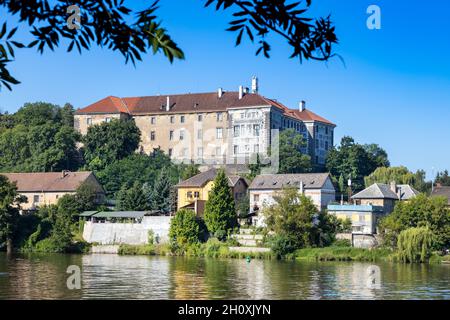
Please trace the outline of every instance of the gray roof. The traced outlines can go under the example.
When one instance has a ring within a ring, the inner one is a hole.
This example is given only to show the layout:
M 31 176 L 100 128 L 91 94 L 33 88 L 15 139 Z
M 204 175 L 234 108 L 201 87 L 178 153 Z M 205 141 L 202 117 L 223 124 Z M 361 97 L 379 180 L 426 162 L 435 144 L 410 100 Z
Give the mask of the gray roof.
M 294 187 L 298 188 L 300 185 L 300 181 L 303 182 L 304 189 L 318 189 L 322 188 L 326 181 L 329 177 L 329 173 L 309 173 L 305 174 L 264 174 L 256 176 L 252 182 L 249 188 L 251 190 L 276 189 L 281 189 L 285 187 Z
M 408 200 L 420 194 L 421 193 L 412 187 L 413 186 L 407 185 L 397 185 L 397 189 L 399 193 L 400 191 L 400 200 Z
M 177 184 L 176 187 L 203 187 L 207 183 L 215 179 L 220 169 L 213 168 L 198 174 L 192 177 Z M 228 173 L 226 173 L 228 180 L 228 185 L 233 188 L 239 180 L 243 180 L 247 184 L 246 180 L 237 175 L 233 175 Z
M 106 211 L 102 211 L 104 212 L 99 212 L 93 215 L 93 217 L 98 218 L 141 218 L 147 215 L 149 215 L 152 213 L 149 211 L 112 211 L 110 212 Z
M 398 197 L 396 193 L 395 193 L 391 190 L 389 185 L 385 184 L 375 183 L 358 193 L 352 196 L 352 199 L 393 199 L 398 200 Z
M 404 200 L 408 200 L 415 196 L 420 193 L 412 187 L 408 185 L 397 185 L 396 187 L 397 193 L 392 190 L 390 185 L 378 183 L 375 183 L 358 193 L 353 196 L 352 195 L 352 199 L 385 199 Z M 400 193 L 400 199 L 398 198 Z
M 100 211 L 85 211 L 80 214 L 78 215 L 81 217 L 88 217 L 92 216 Z
M 431 196 L 442 196 L 447 198 L 448 199 L 448 203 L 450 206 L 450 186 L 435 186 L 431 194 Z

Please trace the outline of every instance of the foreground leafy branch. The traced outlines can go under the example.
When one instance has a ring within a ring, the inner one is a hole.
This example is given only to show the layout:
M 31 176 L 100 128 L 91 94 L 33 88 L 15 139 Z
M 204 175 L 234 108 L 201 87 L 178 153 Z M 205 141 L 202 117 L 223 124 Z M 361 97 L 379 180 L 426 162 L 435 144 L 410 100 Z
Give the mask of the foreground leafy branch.
M 134 64 L 138 61 L 142 61 L 142 56 L 148 52 L 155 54 L 161 52 L 171 63 L 176 59 L 184 59 L 184 53 L 162 27 L 155 13 L 158 8 L 159 0 L 154 1 L 147 9 L 136 12 L 124 5 L 124 0 L 53 0 L 29 0 L 25 1 L 7 0 L 0 0 L 0 9 L 4 9 L 9 15 L 19 18 L 19 26 L 25 25 L 33 39 L 29 42 L 20 41 L 14 37 L 18 27 L 10 29 L 5 22 L 0 21 L 0 90 L 2 85 L 11 91 L 11 86 L 20 83 L 8 71 L 7 66 L 15 57 L 14 49 L 35 48 L 42 55 L 46 49 L 53 50 L 59 46 L 62 39 L 67 40 L 67 52 L 71 51 L 75 48 L 80 53 L 84 50 L 89 50 L 92 44 L 114 51 L 120 52 L 125 58 L 126 64 L 129 60 Z M 306 0 L 293 3 L 286 0 L 206 0 L 205 7 L 215 5 L 216 11 L 234 9 L 233 15 L 236 19 L 231 21 L 228 31 L 237 32 L 236 45 L 241 43 L 244 32 L 252 42 L 258 41 L 257 56 L 261 53 L 268 59 L 271 47 L 267 40 L 267 36 L 272 33 L 283 37 L 292 49 L 291 59 L 327 61 L 334 56 L 333 47 L 338 42 L 335 32 L 335 28 L 329 17 L 310 18 L 305 16 L 311 5 L 312 0 Z M 75 4 L 80 10 L 80 24 L 76 24 L 77 28 L 69 28 L 72 14 L 67 8 Z

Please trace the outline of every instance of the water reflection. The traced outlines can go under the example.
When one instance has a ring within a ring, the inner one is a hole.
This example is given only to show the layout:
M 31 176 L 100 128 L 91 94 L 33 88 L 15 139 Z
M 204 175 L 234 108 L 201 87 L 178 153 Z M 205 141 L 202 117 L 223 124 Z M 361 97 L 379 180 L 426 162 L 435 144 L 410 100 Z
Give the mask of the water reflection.
M 281 261 L 253 260 L 249 263 L 244 260 L 195 259 L 189 258 L 104 255 L 21 255 L 8 258 L 4 254 L 0 254 L 0 298 L 33 299 L 124 299 L 278 299 L 450 299 L 449 278 L 450 265 L 429 266 L 425 265 L 379 264 L 381 282 L 379 288 L 370 288 L 367 284 L 367 270 L 369 263 L 328 262 L 324 263 L 305 263 Z M 66 270 L 69 265 L 79 265 L 82 271 L 82 290 L 68 290 L 66 286 L 67 277 Z

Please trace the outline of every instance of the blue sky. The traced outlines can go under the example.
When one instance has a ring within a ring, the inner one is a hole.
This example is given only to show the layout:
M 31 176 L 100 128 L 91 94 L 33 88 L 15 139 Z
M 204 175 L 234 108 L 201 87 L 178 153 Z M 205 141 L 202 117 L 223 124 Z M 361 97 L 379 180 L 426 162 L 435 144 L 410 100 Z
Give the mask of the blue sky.
M 64 48 L 40 55 L 33 50 L 17 50 L 16 61 L 10 65 L 10 71 L 23 83 L 14 87 L 13 92 L 0 91 L 0 110 L 13 112 L 26 102 L 46 101 L 58 104 L 71 103 L 76 107 L 83 107 L 108 95 L 129 96 L 214 91 L 219 87 L 229 90 L 236 90 L 240 84 L 250 86 L 251 75 L 259 76 L 261 94 L 277 99 L 292 108 L 297 108 L 299 100 L 306 100 L 308 108 L 337 124 L 335 144 L 344 135 L 350 135 L 361 143 L 378 143 L 388 152 L 392 165 L 406 165 L 410 170 L 425 169 L 430 179 L 433 166 L 437 170 L 450 169 L 450 61 L 448 57 L 450 50 L 450 20 L 447 15 L 450 10 L 450 2 L 442 0 L 412 3 L 406 0 L 348 0 L 313 0 L 312 14 L 331 15 L 336 25 L 340 43 L 335 50 L 345 59 L 345 66 L 338 58 L 328 63 L 308 62 L 301 64 L 296 60 L 289 59 L 290 49 L 282 40 L 274 36 L 270 38 L 273 49 L 271 59 L 254 56 L 256 47 L 247 41 L 239 47 L 234 47 L 235 35 L 225 31 L 230 14 L 216 13 L 212 8 L 204 9 L 202 0 L 161 0 L 159 14 L 170 34 L 186 54 L 186 60 L 171 64 L 162 56 L 146 55 L 144 63 L 125 65 L 121 55 L 94 47 L 90 52 L 66 54 Z M 381 7 L 382 30 L 369 30 L 366 26 L 366 9 L 372 3 Z M 151 1 L 125 1 L 132 6 L 140 8 Z M 15 22 L 8 18 L 11 25 Z

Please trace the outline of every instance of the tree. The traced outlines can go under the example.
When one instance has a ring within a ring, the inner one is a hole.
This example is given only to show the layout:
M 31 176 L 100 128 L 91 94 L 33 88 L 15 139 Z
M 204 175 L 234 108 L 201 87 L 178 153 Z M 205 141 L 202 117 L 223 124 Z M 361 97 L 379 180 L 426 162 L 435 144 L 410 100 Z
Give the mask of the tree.
M 198 169 L 198 165 L 192 164 L 188 164 L 190 165 L 182 165 L 182 173 L 181 178 L 182 180 L 186 180 L 200 173 L 200 170 Z
M 410 172 L 404 165 L 399 167 L 379 167 L 372 173 L 364 179 L 366 187 L 370 186 L 374 183 L 381 183 L 388 184 L 394 180 L 397 184 L 408 184 L 414 187 L 419 191 L 423 192 L 427 192 L 430 187 L 429 183 L 425 182 L 425 172 L 419 169 L 416 173 Z
M 161 211 L 167 213 L 171 211 L 171 198 L 170 200 L 172 184 L 171 185 L 170 178 L 166 169 L 162 169 L 159 174 L 154 184 L 152 193 L 151 202 L 151 209 Z
M 377 167 L 389 167 L 390 165 L 387 152 L 383 149 L 377 144 L 365 144 L 363 147 L 372 159 L 372 161 L 375 165 Z
M 384 218 L 380 222 L 380 229 L 385 243 L 394 248 L 398 246 L 398 238 L 401 232 L 410 228 L 423 227 L 428 226 L 435 236 L 435 241 L 433 241 L 433 249 L 438 250 L 450 247 L 450 211 L 447 206 L 447 199 L 443 197 L 427 197 L 423 193 L 406 202 L 402 201 L 397 203 L 392 213 Z
M 225 239 L 229 231 L 230 231 L 237 226 L 237 219 L 235 209 L 235 203 L 228 184 L 228 178 L 227 178 L 224 170 L 219 170 L 219 171 L 214 181 L 214 185 L 209 194 L 209 197 L 205 205 L 204 218 L 208 231 L 220 240 Z
M 291 188 L 283 189 L 280 194 L 274 197 L 275 203 L 272 205 L 263 209 L 263 213 L 268 230 L 274 232 L 278 238 L 275 242 L 274 251 L 279 255 L 290 253 L 297 249 L 310 246 L 314 244 L 318 230 L 318 211 L 311 199 L 299 193 L 297 189 Z M 279 251 L 284 247 L 284 252 Z
M 434 239 L 433 233 L 428 226 L 423 227 L 411 228 L 402 231 L 398 238 L 398 249 L 397 254 L 400 261 L 407 263 L 422 262 L 422 263 L 427 261 L 431 255 Z
M 184 59 L 184 53 L 171 38 L 158 20 L 156 13 L 158 1 L 153 2 L 148 8 L 137 12 L 123 5 L 123 2 L 111 1 L 81 0 L 76 2 L 80 9 L 80 30 L 69 21 L 67 12 L 68 6 L 67 1 L 29 0 L 25 3 L 21 1 L 0 1 L 0 6 L 10 15 L 20 17 L 20 25 L 27 28 L 31 36 L 31 42 L 25 44 L 19 40 L 16 32 L 18 27 L 10 29 L 5 22 L 0 29 L 0 40 L 5 41 L 0 46 L 0 83 L 11 91 L 11 85 L 20 83 L 9 72 L 7 66 L 15 57 L 15 50 L 36 47 L 41 54 L 47 49 L 53 50 L 68 39 L 68 53 L 75 48 L 80 52 L 90 49 L 92 43 L 121 53 L 125 58 L 126 63 L 130 60 L 134 65 L 136 60 L 141 61 L 144 54 L 150 50 L 155 54 L 161 51 L 171 63 L 175 59 Z M 245 32 L 249 39 L 258 43 L 257 55 L 261 53 L 268 58 L 271 47 L 268 41 L 270 34 L 275 34 L 283 38 L 292 49 L 291 58 L 298 58 L 300 62 L 307 60 L 327 61 L 334 56 L 333 47 L 338 42 L 334 26 L 329 16 L 314 19 L 306 15 L 311 5 L 312 0 L 295 3 L 288 1 L 256 0 L 245 1 L 231 0 L 205 0 L 205 7 L 215 5 L 216 10 L 232 10 L 233 20 L 227 30 L 237 33 L 236 45 L 239 45 Z M 75 26 L 69 30 L 68 24 Z M 132 14 L 137 18 L 131 19 Z
M 108 165 L 102 170 L 96 171 L 96 175 L 101 183 L 107 191 L 109 195 L 114 196 L 125 183 L 129 187 L 136 181 L 143 185 L 146 184 L 148 188 L 152 189 L 155 180 L 161 170 L 165 169 L 172 185 L 178 183 L 178 182 L 183 171 L 182 165 L 176 165 L 172 163 L 169 157 L 163 153 L 159 153 L 155 154 L 149 155 L 135 153 L 123 159 L 114 162 Z
M 19 216 L 19 211 L 18 206 L 26 200 L 17 193 L 17 187 L 14 183 L 10 183 L 8 179 L 4 176 L 0 174 L 0 247 L 2 247 L 6 244 L 7 249 L 8 253 L 12 251 L 13 238 L 15 234 L 18 220 Z
M 376 164 L 371 156 L 362 145 L 355 143 L 353 138 L 347 136 L 343 137 L 339 146 L 330 150 L 327 155 L 326 164 L 327 170 L 329 170 L 334 177 L 339 177 L 342 175 L 344 179 L 352 178 L 352 188 L 355 190 L 360 190 L 364 188 L 364 177 L 372 173 L 376 168 Z
M 301 148 L 305 147 L 305 143 L 302 135 L 298 133 L 293 129 L 286 129 L 281 132 L 279 136 L 279 161 L 280 165 L 279 169 L 279 173 L 302 173 L 311 171 L 311 160 L 309 155 L 306 155 L 301 152 Z
M 102 169 L 116 161 L 123 159 L 132 154 L 136 151 L 139 145 L 141 132 L 133 120 L 119 120 L 115 119 L 110 122 L 105 122 L 101 124 L 89 127 L 87 133 L 83 138 L 84 148 L 84 155 L 86 162 L 91 169 Z M 95 168 L 91 165 L 91 161 L 95 163 Z
M 46 103 L 35 103 L 31 104 L 26 104 L 11 116 L 12 120 L 11 125 L 0 131 L 0 171 L 12 171 L 27 172 L 46 171 L 77 170 L 81 164 L 80 157 L 76 145 L 80 139 L 80 135 L 71 127 L 64 125 L 62 118 L 62 109 L 57 106 Z M 70 115 L 66 115 L 65 122 L 70 121 Z
M 192 210 L 182 209 L 177 212 L 171 221 L 169 232 L 169 238 L 171 247 L 174 252 L 184 252 L 189 245 L 196 243 L 198 243 L 201 235 L 200 227 L 194 212 Z
M 236 210 L 238 214 L 239 217 L 243 217 L 247 216 L 250 212 L 250 202 L 249 195 L 247 192 L 245 195 L 238 200 L 236 206 Z
M 434 182 L 436 184 L 440 184 L 443 186 L 450 186 L 450 177 L 448 171 L 449 170 L 446 170 L 442 172 L 438 172 Z
M 129 210 L 142 211 L 150 209 L 150 204 L 147 196 L 144 192 L 142 185 L 135 181 L 131 188 L 125 185 L 121 188 L 117 195 L 117 206 L 119 210 Z

